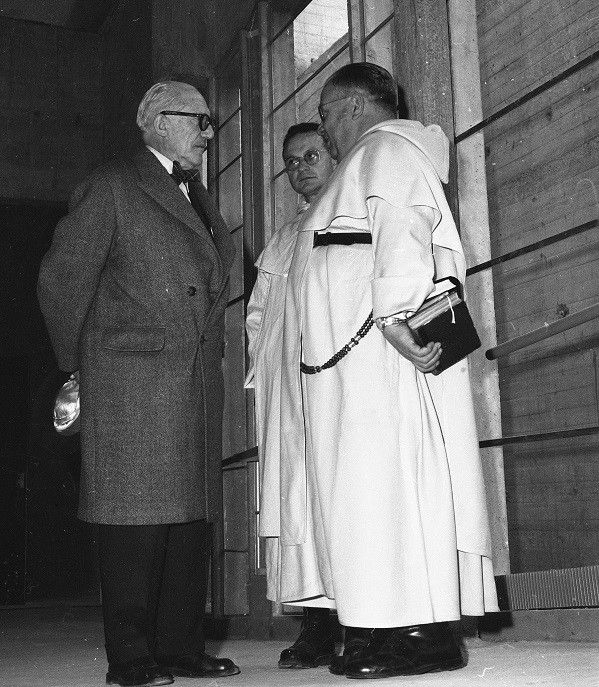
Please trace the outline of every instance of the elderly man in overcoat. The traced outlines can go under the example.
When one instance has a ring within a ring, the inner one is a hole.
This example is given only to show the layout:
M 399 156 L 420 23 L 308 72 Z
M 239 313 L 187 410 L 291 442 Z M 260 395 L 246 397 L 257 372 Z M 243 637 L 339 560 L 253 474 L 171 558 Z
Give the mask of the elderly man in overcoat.
M 111 162 L 99 168 L 74 191 L 67 216 L 60 222 L 39 274 L 38 295 L 60 367 L 66 372 L 80 371 L 82 462 L 79 517 L 99 526 L 99 551 L 109 685 L 163 685 L 173 683 L 173 675 L 208 677 L 230 676 L 240 671 L 231 660 L 209 656 L 204 650 L 203 621 L 211 540 L 211 522 L 220 516 L 217 496 L 209 490 L 220 467 L 223 393 L 224 314 L 228 295 L 228 281 L 234 250 L 227 227 L 198 178 L 202 157 L 215 130 L 205 98 L 190 84 L 170 81 L 154 84 L 140 102 L 137 119 L 145 145 L 130 159 Z

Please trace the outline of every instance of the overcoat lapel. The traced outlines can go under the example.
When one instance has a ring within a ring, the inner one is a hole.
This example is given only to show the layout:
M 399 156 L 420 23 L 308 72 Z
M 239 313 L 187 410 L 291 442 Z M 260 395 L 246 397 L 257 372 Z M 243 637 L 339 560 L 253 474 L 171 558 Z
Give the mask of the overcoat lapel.
M 195 232 L 202 236 L 205 232 L 202 227 L 197 214 L 185 196 L 176 186 L 156 157 L 145 148 L 139 152 L 134 161 L 135 165 L 139 171 L 139 178 L 138 182 L 142 189 L 169 212 Z
M 192 182 L 188 184 L 190 195 L 194 194 L 201 206 L 209 223 L 215 245 L 220 256 L 225 274 L 228 274 L 231 268 L 235 251 L 234 245 L 228 228 L 224 220 L 215 205 L 212 198 L 205 187 L 201 182 Z
M 214 250 L 222 266 L 223 281 L 225 281 L 232 265 L 235 249 L 228 229 L 225 223 L 204 186 L 199 181 L 192 184 L 210 223 L 213 234 L 212 239 L 207 230 L 203 225 L 197 213 L 191 204 L 170 178 L 159 161 L 147 148 L 143 148 L 136 156 L 134 161 L 139 173 L 139 186 L 166 210 L 192 230 L 205 241 L 210 250 Z

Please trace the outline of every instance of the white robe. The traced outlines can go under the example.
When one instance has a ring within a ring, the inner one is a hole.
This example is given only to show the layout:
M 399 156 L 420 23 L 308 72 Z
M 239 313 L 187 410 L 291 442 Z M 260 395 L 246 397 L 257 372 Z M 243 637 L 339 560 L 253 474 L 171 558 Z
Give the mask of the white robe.
M 260 472 L 259 535 L 266 538 L 267 599 L 281 603 L 280 556 L 279 538 L 280 530 L 280 389 L 284 307 L 287 276 L 297 236 L 298 225 L 306 205 L 301 205 L 294 220 L 284 225 L 272 236 L 256 262 L 258 274 L 247 308 L 246 327 L 250 365 L 245 384 L 245 388 L 254 388 L 255 413 Z M 293 548 L 293 566 L 288 559 L 286 570 L 291 568 L 290 581 L 284 586 L 293 588 L 294 581 L 299 580 L 310 585 L 318 578 L 314 544 L 309 540 Z M 333 607 L 334 603 L 318 601 L 313 604 L 305 601 L 301 604 Z M 299 601 L 301 590 L 291 594 L 293 601 Z
M 375 327 L 335 367 L 314 375 L 299 375 L 300 356 L 307 364 L 321 364 L 353 337 L 372 309 L 375 317 L 416 310 L 433 289 L 433 278 L 453 275 L 464 281 L 465 265 L 462 247 L 439 180 L 447 178 L 448 142 L 439 127 L 424 127 L 416 122 L 394 120 L 383 123 L 366 132 L 334 172 L 326 188 L 302 219 L 287 282 L 281 389 L 281 597 L 284 602 L 289 594 L 318 595 L 335 599 L 341 624 L 350 626 L 389 627 L 458 619 L 461 614 L 478 615 L 497 609 L 483 478 L 479 455 L 467 360 L 436 376 L 423 374 L 399 355 Z M 319 581 L 293 580 L 293 550 L 307 540 L 314 540 Z M 312 247 L 314 231 L 364 231 L 372 233 L 372 245 Z

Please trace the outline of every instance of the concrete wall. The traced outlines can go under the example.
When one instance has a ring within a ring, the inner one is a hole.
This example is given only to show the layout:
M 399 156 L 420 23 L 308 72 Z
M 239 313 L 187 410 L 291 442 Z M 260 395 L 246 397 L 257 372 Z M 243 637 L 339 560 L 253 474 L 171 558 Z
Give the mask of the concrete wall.
M 0 19 L 0 120 L 2 135 L 0 142 L 0 198 L 45 201 L 60 201 L 65 199 L 76 182 L 100 161 L 103 121 L 101 86 L 104 43 L 100 35 L 28 22 Z
M 144 0 L 121 0 L 105 22 L 102 31 L 106 45 L 106 49 L 102 79 L 102 95 L 104 114 L 104 135 L 102 156 L 106 159 L 121 154 L 140 142 L 140 136 L 135 121 L 138 106 L 142 96 L 153 81 L 152 66 L 152 4 Z

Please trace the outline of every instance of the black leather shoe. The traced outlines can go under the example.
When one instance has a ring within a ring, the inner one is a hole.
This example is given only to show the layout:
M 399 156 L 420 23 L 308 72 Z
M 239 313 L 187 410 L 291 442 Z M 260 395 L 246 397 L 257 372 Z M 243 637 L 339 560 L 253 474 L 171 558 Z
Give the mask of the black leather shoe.
M 240 668 L 229 659 L 210 656 L 209 654 L 204 653 L 198 656 L 181 656 L 164 659 L 160 661 L 170 673 L 176 676 L 194 678 L 198 677 L 217 678 L 235 675 L 240 673 Z
M 343 675 L 347 665 L 351 662 L 364 659 L 373 655 L 378 649 L 385 636 L 385 630 L 376 630 L 372 628 L 362 628 L 345 626 L 344 646 L 343 653 L 332 658 L 329 669 L 332 674 L 339 675 Z
M 143 665 L 137 664 L 133 664 L 118 666 L 110 663 L 105 682 L 109 685 L 119 685 L 122 687 L 158 687 L 164 685 L 169 685 L 174 682 L 173 675 L 167 670 L 155 664 L 149 664 Z
M 330 613 L 328 609 L 316 608 L 305 608 L 300 635 L 293 645 L 282 652 L 278 663 L 278 668 L 293 669 L 299 669 L 312 668 L 321 665 L 328 665 L 335 652 L 335 646 L 330 619 Z
M 350 678 L 380 678 L 421 674 L 428 672 L 459 669 L 465 665 L 459 641 L 447 623 L 434 623 L 422 625 L 396 628 L 389 632 L 378 650 L 370 656 L 348 662 L 345 669 L 346 676 Z

